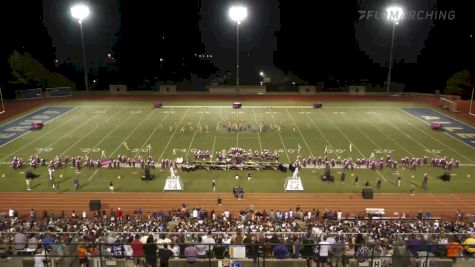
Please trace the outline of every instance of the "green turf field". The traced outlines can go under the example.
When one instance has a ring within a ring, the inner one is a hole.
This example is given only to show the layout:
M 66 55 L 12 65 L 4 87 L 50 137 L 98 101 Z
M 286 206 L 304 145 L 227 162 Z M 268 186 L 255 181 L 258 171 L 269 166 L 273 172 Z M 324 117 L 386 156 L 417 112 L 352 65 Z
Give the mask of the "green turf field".
M 155 161 L 165 158 L 170 159 L 181 157 L 193 160 L 193 149 L 209 149 L 214 156 L 216 151 L 226 150 L 232 147 L 241 147 L 246 149 L 279 151 L 281 162 L 294 162 L 299 145 L 301 156 L 323 156 L 326 145 L 329 157 L 353 158 L 368 157 L 373 153 L 379 158 L 391 153 L 399 162 L 401 157 L 445 156 L 459 160 L 462 166 L 452 172 L 452 182 L 443 182 L 436 178 L 444 172 L 439 168 L 420 168 L 415 172 L 398 168 L 403 179 L 401 188 L 395 187 L 397 175 L 387 167 L 382 172 L 363 169 L 357 169 L 349 174 L 346 182 L 324 183 L 320 181 L 323 169 L 304 169 L 299 172 L 306 192 L 360 192 L 362 184 L 367 180 L 374 186 L 378 178 L 382 179 L 382 187 L 375 192 L 408 192 L 411 184 L 415 184 L 418 192 L 454 192 L 475 193 L 475 150 L 442 131 L 434 131 L 420 120 L 405 113 L 400 107 L 413 107 L 415 104 L 392 102 L 327 102 L 322 109 L 312 109 L 307 103 L 275 102 L 248 102 L 239 110 L 233 110 L 228 102 L 219 101 L 166 103 L 166 108 L 153 109 L 149 101 L 124 102 L 114 101 L 68 101 L 54 105 L 77 107 L 71 111 L 46 124 L 42 130 L 30 132 L 0 148 L 0 160 L 1 166 L 0 191 L 26 191 L 24 171 L 30 169 L 14 170 L 9 166 L 13 156 L 21 156 L 26 164 L 30 155 L 39 155 L 47 159 L 53 159 L 56 155 L 71 156 L 88 154 L 94 158 L 99 158 L 103 150 L 110 158 L 120 154 L 135 157 L 148 155 L 148 145 L 151 145 L 151 154 Z M 284 179 L 290 174 L 274 171 L 253 171 L 251 183 L 246 180 L 247 172 L 238 172 L 242 179 L 235 180 L 236 171 L 209 171 L 203 170 L 186 173 L 178 171 L 184 182 L 185 192 L 209 192 L 211 180 L 216 178 L 219 192 L 229 192 L 232 186 L 241 184 L 247 192 L 283 192 Z M 142 170 L 129 168 L 90 170 L 83 168 L 78 175 L 80 179 L 80 191 L 108 191 L 108 185 L 111 180 L 118 191 L 149 192 L 162 192 L 165 178 L 169 174 L 168 170 L 151 170 L 157 176 L 153 182 L 141 182 Z M 281 130 L 229 132 L 220 125 L 228 121 L 242 121 L 249 124 L 279 125 Z M 62 191 L 73 191 L 72 176 L 76 173 L 73 168 L 68 167 L 55 172 Z M 33 191 L 53 191 L 47 185 L 47 167 L 42 167 L 33 171 L 41 176 L 33 181 Z M 420 188 L 425 170 L 432 176 L 427 190 Z M 354 187 L 352 174 L 360 176 L 360 188 Z M 340 169 L 334 169 L 333 174 L 338 178 Z M 352 143 L 352 152 L 348 150 Z M 126 141 L 128 149 L 123 145 Z

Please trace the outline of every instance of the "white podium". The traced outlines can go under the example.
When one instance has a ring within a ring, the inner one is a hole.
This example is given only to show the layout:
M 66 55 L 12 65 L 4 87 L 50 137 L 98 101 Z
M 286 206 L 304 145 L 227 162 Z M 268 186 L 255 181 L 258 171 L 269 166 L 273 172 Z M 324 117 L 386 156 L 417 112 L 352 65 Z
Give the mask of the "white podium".
M 172 177 L 170 176 L 166 179 L 163 191 L 183 191 L 184 189 L 183 183 L 180 176 L 178 176 Z
M 304 191 L 303 185 L 301 181 L 300 176 L 296 177 L 287 177 L 284 186 L 284 190 L 287 191 Z
M 183 183 L 180 176 L 177 176 L 176 173 L 175 169 L 172 167 L 170 167 L 170 176 L 167 177 L 165 183 L 163 191 L 183 191 L 184 189 Z

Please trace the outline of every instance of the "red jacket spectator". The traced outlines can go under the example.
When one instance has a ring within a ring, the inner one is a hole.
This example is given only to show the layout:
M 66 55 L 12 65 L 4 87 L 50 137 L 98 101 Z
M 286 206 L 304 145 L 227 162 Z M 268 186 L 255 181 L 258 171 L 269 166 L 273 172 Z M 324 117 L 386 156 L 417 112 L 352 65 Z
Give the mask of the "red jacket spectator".
M 123 214 L 123 212 L 120 207 L 117 209 L 116 215 L 118 219 L 118 220 L 122 220 Z

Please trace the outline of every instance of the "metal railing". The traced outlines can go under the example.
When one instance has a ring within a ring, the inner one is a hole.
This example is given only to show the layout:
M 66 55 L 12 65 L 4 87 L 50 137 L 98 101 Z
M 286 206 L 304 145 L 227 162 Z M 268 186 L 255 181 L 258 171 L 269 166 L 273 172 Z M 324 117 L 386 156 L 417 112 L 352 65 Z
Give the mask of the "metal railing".
M 444 244 L 424 242 L 416 242 L 412 240 L 404 242 L 394 242 L 390 245 L 386 242 L 368 243 L 364 242 L 356 244 L 343 240 L 334 244 L 316 243 L 311 237 L 290 242 L 289 240 L 275 243 L 254 241 L 244 244 L 171 243 L 166 245 L 173 253 L 170 261 L 199 261 L 213 267 L 216 261 L 230 259 L 237 261 L 250 261 L 256 266 L 266 266 L 275 263 L 272 259 L 303 262 L 330 262 L 337 263 L 347 267 L 350 261 L 369 262 L 372 267 L 374 262 L 378 262 L 380 266 L 389 266 L 395 262 L 399 264 L 394 266 L 408 266 L 412 262 L 424 262 L 426 267 L 430 261 L 450 261 L 455 262 L 459 259 L 464 258 L 472 260 L 475 266 L 475 258 L 466 250 L 475 248 L 475 244 L 471 246 L 465 246 L 458 244 Z M 109 243 L 85 242 L 69 242 L 71 243 L 26 244 L 12 243 L 8 246 L 0 245 L 0 257 L 7 258 L 21 258 L 23 262 L 30 260 L 43 262 L 45 266 L 59 267 L 64 266 L 71 266 L 72 262 L 86 262 L 91 266 L 102 266 L 105 261 L 115 261 L 117 266 L 124 266 L 127 261 L 138 263 L 157 261 L 164 244 L 143 244 L 143 248 L 150 246 L 156 247 L 155 253 L 142 255 L 134 254 L 131 244 L 119 242 Z M 78 256 L 78 247 L 87 251 L 87 260 Z M 197 253 L 196 257 L 192 257 L 187 247 L 197 248 L 191 250 Z M 37 245 L 37 250 L 27 250 L 33 245 Z M 24 245 L 25 249 L 16 249 Z M 457 254 L 452 253 L 457 250 Z

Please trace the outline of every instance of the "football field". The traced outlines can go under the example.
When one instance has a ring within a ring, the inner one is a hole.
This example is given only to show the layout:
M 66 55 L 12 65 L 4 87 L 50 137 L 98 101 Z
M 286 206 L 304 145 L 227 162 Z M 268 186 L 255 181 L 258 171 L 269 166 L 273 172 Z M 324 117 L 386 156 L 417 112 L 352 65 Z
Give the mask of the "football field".
M 198 150 L 207 150 L 215 157 L 216 153 L 236 147 L 254 151 L 268 150 L 279 155 L 279 163 L 294 163 L 298 154 L 305 157 L 353 158 L 385 158 L 389 154 L 399 162 L 401 158 L 434 157 L 444 157 L 460 161 L 460 167 L 451 171 L 451 182 L 445 182 L 437 178 L 446 171 L 439 167 L 422 166 L 415 171 L 404 169 L 399 165 L 397 169 L 370 170 L 365 168 L 357 168 L 347 172 L 347 181 L 340 181 L 341 168 L 331 169 L 336 181 L 332 183 L 323 182 L 319 179 L 325 170 L 318 168 L 305 168 L 300 171 L 305 192 L 360 192 L 363 184 L 367 181 L 374 186 L 379 178 L 383 185 L 374 192 L 408 192 L 413 183 L 421 192 L 475 193 L 475 148 L 457 130 L 473 131 L 473 126 L 467 125 L 432 107 L 398 102 L 327 102 L 322 109 L 315 109 L 305 103 L 253 102 L 243 102 L 243 109 L 232 109 L 231 104 L 221 101 L 171 102 L 158 109 L 152 108 L 151 101 L 65 101 L 47 105 L 24 113 L 28 120 L 43 118 L 45 125 L 41 130 L 21 132 L 22 116 L 1 123 L 7 132 L 17 122 L 18 135 L 10 140 L 5 139 L 0 148 L 0 191 L 26 191 L 24 172 L 30 169 L 40 176 L 32 181 L 34 191 L 52 191 L 47 182 L 48 171 L 46 167 L 39 167 L 33 170 L 28 164 L 29 157 L 36 154 L 50 162 L 56 157 L 89 156 L 96 160 L 105 155 L 108 159 L 122 155 L 133 158 L 150 156 L 158 163 L 163 159 L 175 159 L 179 157 L 195 162 L 194 152 Z M 83 167 L 80 171 L 68 166 L 55 172 L 61 191 L 74 191 L 73 176 L 77 175 L 80 180 L 80 191 L 91 192 L 109 191 L 108 184 L 112 181 L 119 192 L 162 192 L 168 170 L 154 169 L 155 180 L 146 183 L 140 180 L 144 170 L 126 167 L 115 169 L 102 168 L 90 170 Z M 185 192 L 210 192 L 212 179 L 217 180 L 217 192 L 229 192 L 233 186 L 242 185 L 247 192 L 283 192 L 285 179 L 291 174 L 272 170 L 251 171 L 252 181 L 247 181 L 247 171 L 201 170 L 186 173 L 179 170 L 178 174 L 183 179 Z M 453 130 L 433 130 L 428 124 L 432 121 L 444 121 L 444 125 L 456 125 Z M 15 170 L 9 164 L 16 155 L 25 161 L 26 168 Z M 421 186 L 424 171 L 430 174 L 429 186 L 424 190 Z M 355 186 L 353 180 L 356 175 L 360 180 L 360 188 Z M 402 177 L 401 187 L 395 186 L 398 175 Z M 243 130 L 232 129 L 235 124 L 243 126 Z M 27 117 L 36 111 L 39 115 Z M 233 179 L 238 174 L 242 179 Z M 42 114 L 56 114 L 49 117 Z

